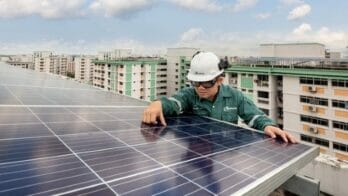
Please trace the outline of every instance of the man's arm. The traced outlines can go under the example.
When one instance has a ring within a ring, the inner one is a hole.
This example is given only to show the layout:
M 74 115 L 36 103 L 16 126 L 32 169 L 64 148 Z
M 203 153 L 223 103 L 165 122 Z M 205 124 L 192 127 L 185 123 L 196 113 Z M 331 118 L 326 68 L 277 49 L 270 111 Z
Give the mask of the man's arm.
M 149 124 L 158 124 L 157 120 L 159 119 L 160 123 L 166 127 L 165 116 L 173 116 L 178 115 L 184 112 L 184 111 L 188 111 L 192 106 L 192 101 L 194 94 L 194 89 L 192 88 L 186 88 L 181 90 L 170 98 L 163 97 L 158 100 L 153 102 L 144 110 L 143 117 L 143 122 Z
M 165 126 L 166 126 L 166 124 L 164 116 L 162 110 L 162 105 L 161 101 L 154 101 L 144 110 L 143 117 L 143 122 L 149 124 L 158 124 L 157 119 L 159 118 L 161 124 Z
M 248 125 L 253 128 L 264 131 L 265 134 L 273 138 L 277 136 L 281 137 L 284 142 L 298 143 L 297 142 L 297 140 L 289 133 L 277 127 L 276 123 L 268 117 L 261 111 L 260 111 L 254 103 L 243 95 L 241 94 L 240 103 L 238 109 L 239 114 L 241 118 L 243 118 Z

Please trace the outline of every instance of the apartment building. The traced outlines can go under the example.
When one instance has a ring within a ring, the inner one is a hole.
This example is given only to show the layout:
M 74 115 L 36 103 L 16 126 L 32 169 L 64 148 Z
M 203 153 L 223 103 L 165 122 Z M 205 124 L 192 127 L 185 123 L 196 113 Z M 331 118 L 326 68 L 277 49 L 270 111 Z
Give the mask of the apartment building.
M 183 88 L 187 86 L 187 81 L 186 77 L 190 64 L 192 57 L 199 49 L 195 48 L 168 48 L 166 57 L 167 59 L 167 90 L 168 94 L 166 95 L 170 96 L 177 92 L 178 90 Z
M 150 101 L 155 99 L 158 97 L 166 95 L 167 77 L 167 63 L 165 59 L 157 58 L 127 58 L 129 59 L 118 60 L 114 60 L 100 61 L 98 60 L 94 61 L 93 84 L 94 86 L 105 89 L 110 91 L 140 99 Z
M 33 58 L 34 70 L 41 72 L 52 73 L 54 72 L 55 67 L 54 63 L 56 63 L 58 62 L 54 60 L 54 56 L 52 51 L 35 51 L 33 55 Z
M 322 65 L 324 61 L 312 61 L 310 66 L 296 64 L 297 66 L 290 65 L 286 66 L 279 63 L 269 65 L 269 62 L 260 60 L 251 64 L 244 64 L 234 65 L 226 71 L 226 79 L 229 84 L 239 89 L 252 99 L 257 106 L 278 123 L 280 127 L 293 133 L 299 139 L 305 142 L 320 146 L 321 152 L 329 154 L 343 160 L 348 160 L 348 61 L 326 61 L 324 69 Z M 279 58 L 279 62 L 283 61 Z
M 70 64 L 71 64 L 73 60 L 73 56 L 69 55 L 58 55 L 60 56 L 55 56 L 55 58 L 54 58 L 57 62 L 58 63 L 54 63 L 55 67 L 54 72 L 54 74 L 60 75 L 67 76 L 68 68 Z
M 94 67 L 92 61 L 97 57 L 93 56 L 81 55 L 80 56 L 76 56 L 74 59 L 74 65 L 75 67 L 74 72 L 75 80 L 85 83 L 90 84 L 94 83 L 93 82 L 93 73 L 94 73 L 93 69 Z

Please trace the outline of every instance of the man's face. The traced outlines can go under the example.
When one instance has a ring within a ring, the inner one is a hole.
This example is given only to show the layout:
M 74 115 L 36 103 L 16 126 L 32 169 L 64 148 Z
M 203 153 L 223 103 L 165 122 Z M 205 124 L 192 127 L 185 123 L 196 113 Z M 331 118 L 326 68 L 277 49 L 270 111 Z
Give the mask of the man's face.
M 214 80 L 216 81 L 209 81 L 205 83 L 209 83 L 214 84 L 210 87 L 203 87 L 206 86 L 210 86 L 208 85 L 204 85 L 204 82 L 197 83 L 197 81 L 195 85 L 194 85 L 196 93 L 197 93 L 199 97 L 203 99 L 207 99 L 211 101 L 213 101 L 214 100 L 216 95 L 218 92 L 219 87 L 222 83 L 223 81 L 223 77 L 219 77 Z

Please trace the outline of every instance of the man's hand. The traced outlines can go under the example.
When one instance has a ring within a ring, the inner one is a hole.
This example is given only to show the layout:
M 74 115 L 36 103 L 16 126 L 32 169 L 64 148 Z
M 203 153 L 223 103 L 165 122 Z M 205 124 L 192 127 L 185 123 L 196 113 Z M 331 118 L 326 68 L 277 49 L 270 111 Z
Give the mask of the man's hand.
M 154 101 L 144 110 L 143 117 L 143 122 L 149 124 L 158 124 L 157 119 L 159 118 L 161 124 L 165 126 L 166 126 L 166 124 L 164 116 L 162 110 L 162 103 L 159 101 Z
M 274 126 L 266 126 L 264 130 L 264 132 L 267 136 L 268 135 L 273 138 L 276 138 L 276 136 L 280 136 L 284 142 L 288 142 L 290 141 L 292 143 L 297 143 L 297 140 L 289 133 L 285 131 L 281 130 L 281 129 Z

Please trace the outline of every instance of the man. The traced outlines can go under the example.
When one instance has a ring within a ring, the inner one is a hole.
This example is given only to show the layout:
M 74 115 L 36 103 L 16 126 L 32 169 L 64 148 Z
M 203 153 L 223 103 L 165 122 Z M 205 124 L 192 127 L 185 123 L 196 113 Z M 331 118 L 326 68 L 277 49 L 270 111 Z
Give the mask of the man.
M 275 123 L 270 119 L 252 103 L 252 101 L 247 98 L 239 91 L 227 85 L 223 85 L 224 75 L 224 69 L 228 66 L 228 62 L 220 59 L 214 54 L 210 52 L 200 52 L 194 56 L 191 62 L 191 68 L 187 76 L 188 80 L 191 81 L 192 87 L 183 89 L 173 96 L 169 98 L 162 97 L 158 100 L 153 102 L 144 110 L 143 119 L 143 123 L 156 124 L 158 119 L 162 125 L 166 126 L 165 116 L 169 116 L 178 115 L 184 112 L 189 112 L 201 116 L 208 116 L 217 119 L 231 122 L 237 124 L 239 115 L 250 127 L 261 130 L 266 134 L 273 138 L 277 136 L 281 137 L 285 142 L 297 143 L 296 139 L 293 136 L 277 127 Z

